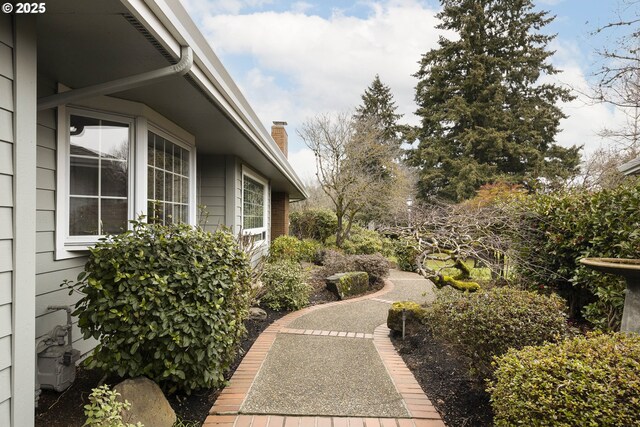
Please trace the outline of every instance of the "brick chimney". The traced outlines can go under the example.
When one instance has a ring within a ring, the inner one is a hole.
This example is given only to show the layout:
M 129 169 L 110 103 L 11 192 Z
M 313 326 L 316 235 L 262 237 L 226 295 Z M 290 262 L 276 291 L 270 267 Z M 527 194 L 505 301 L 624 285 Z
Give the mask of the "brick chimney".
M 272 192 L 271 199 L 271 238 L 272 240 L 280 236 L 289 234 L 289 195 L 285 192 Z M 274 121 L 271 130 L 271 135 L 274 140 L 287 159 L 288 157 L 288 136 L 285 127 L 288 123 L 284 121 Z
M 271 135 L 274 140 L 287 159 L 288 157 L 288 135 L 285 128 L 288 122 L 282 121 L 274 121 L 271 130 Z

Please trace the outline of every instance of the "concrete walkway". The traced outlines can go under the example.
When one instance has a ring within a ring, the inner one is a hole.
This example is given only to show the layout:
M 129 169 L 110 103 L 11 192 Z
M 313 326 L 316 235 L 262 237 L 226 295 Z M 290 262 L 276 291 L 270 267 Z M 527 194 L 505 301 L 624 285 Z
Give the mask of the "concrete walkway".
M 257 340 L 212 408 L 204 426 L 235 427 L 417 427 L 445 426 L 439 416 L 390 342 L 386 321 L 389 304 L 394 301 L 409 300 L 424 302 L 433 298 L 433 284 L 416 274 L 392 270 L 383 290 L 371 295 L 307 308 L 288 315 L 269 326 Z

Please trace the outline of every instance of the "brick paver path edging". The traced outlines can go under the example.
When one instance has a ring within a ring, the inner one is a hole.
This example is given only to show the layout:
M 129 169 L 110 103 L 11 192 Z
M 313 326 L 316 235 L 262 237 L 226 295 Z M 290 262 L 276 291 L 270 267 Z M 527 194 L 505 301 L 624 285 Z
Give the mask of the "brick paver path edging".
M 389 338 L 389 330 L 384 324 L 379 326 L 373 334 L 356 333 L 350 332 L 293 329 L 286 327 L 300 317 L 319 309 L 341 304 L 347 304 L 364 300 L 378 300 L 381 296 L 394 290 L 394 284 L 386 279 L 384 288 L 375 293 L 356 298 L 309 307 L 286 315 L 269 326 L 257 339 L 236 370 L 228 385 L 221 393 L 211 409 L 203 426 L 232 427 L 428 427 L 445 426 L 439 415 L 401 358 L 396 352 Z M 278 333 L 369 339 L 373 339 L 374 344 L 387 370 L 411 417 L 406 419 L 378 418 L 297 416 L 255 415 L 241 415 L 239 411 L 268 354 L 276 338 Z

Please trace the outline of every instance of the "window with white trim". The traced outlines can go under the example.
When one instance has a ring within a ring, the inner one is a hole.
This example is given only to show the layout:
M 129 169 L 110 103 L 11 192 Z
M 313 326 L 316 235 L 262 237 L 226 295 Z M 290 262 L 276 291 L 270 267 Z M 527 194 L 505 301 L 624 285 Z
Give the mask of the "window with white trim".
M 148 153 L 147 160 L 148 164 L 147 195 L 147 209 L 149 220 L 165 224 L 177 222 L 188 222 L 189 202 L 189 166 L 190 162 L 188 150 L 149 130 L 148 135 Z
M 256 236 L 258 240 L 265 240 L 268 220 L 268 184 L 264 179 L 243 169 L 242 180 L 242 223 L 244 234 L 247 235 Z
M 75 240 L 79 236 L 94 236 L 121 233 L 127 229 L 129 214 L 129 163 L 131 144 L 131 121 L 116 120 L 71 114 L 69 129 L 70 140 L 69 161 L 69 237 Z
M 85 250 L 105 235 L 122 233 L 130 227 L 129 221 L 145 214 L 149 220 L 166 224 L 176 222 L 194 223 L 195 217 L 195 151 L 191 137 L 171 123 L 172 128 L 190 138 L 188 142 L 164 130 L 156 123 L 151 124 L 145 116 L 130 116 L 62 106 L 59 110 L 58 153 L 58 182 L 56 232 L 56 259 L 75 256 L 72 251 Z M 162 118 L 154 112 L 154 119 L 163 123 Z

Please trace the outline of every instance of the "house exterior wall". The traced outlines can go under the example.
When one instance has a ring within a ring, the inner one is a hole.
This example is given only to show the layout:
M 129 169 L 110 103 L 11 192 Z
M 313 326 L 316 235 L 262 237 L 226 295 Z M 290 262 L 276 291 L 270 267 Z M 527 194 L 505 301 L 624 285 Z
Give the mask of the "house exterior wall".
M 199 213 L 199 222 L 207 231 L 215 231 L 220 225 L 229 225 L 226 220 L 226 165 L 224 156 L 203 155 L 198 157 L 197 163 L 198 167 L 197 174 L 197 203 L 199 210 L 202 209 Z
M 13 347 L 12 342 L 13 323 L 12 318 L 12 289 L 14 262 L 14 241 L 13 203 L 14 197 L 13 185 L 14 165 L 14 137 L 15 133 L 14 124 L 14 50 L 13 23 L 10 15 L 2 14 L 0 18 L 0 426 L 11 426 L 11 412 L 12 380 L 11 375 Z
M 36 217 L 36 342 L 58 324 L 62 325 L 66 324 L 66 313 L 62 311 L 51 312 L 46 308 L 51 305 L 73 305 L 81 297 L 76 293 L 70 295 L 67 289 L 59 287 L 63 280 L 74 280 L 82 270 L 87 259 L 81 251 L 76 257 L 57 260 L 55 253 L 56 173 L 67 173 L 63 171 L 57 171 L 56 159 L 57 137 L 56 109 L 38 111 L 37 126 L 37 151 L 36 190 L 37 194 Z M 74 317 L 73 326 L 74 347 L 84 354 L 91 350 L 97 343 L 94 339 L 84 340 Z M 55 83 L 40 78 L 38 84 L 39 97 L 55 93 Z

